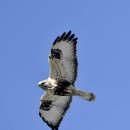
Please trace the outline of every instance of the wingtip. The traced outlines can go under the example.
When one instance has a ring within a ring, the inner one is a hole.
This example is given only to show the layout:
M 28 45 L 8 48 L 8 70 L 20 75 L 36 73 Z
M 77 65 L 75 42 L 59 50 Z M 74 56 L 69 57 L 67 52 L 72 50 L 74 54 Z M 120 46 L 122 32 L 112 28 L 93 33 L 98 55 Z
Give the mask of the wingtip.
M 57 41 L 58 42 L 59 42 L 63 40 L 63 41 L 68 40 L 69 41 L 73 41 L 76 45 L 78 38 L 74 36 L 76 35 L 73 33 L 72 32 L 70 29 L 68 32 L 63 32 L 62 35 L 59 36 L 54 40 L 53 45 L 55 45 Z
M 59 38 L 59 36 L 54 40 L 53 45 L 55 45 Z
M 67 32 L 71 34 L 73 32 L 70 30 Z
M 77 37 L 72 40 L 76 43 L 77 43 L 78 38 Z
M 69 31 L 69 33 L 68 31 L 66 35 L 65 35 L 63 39 L 64 41 L 68 39 L 70 37 L 71 33 L 71 31 Z
M 69 36 L 68 40 L 71 41 L 75 36 L 75 34 L 73 34 Z
M 59 38 L 57 41 L 60 42 L 62 39 L 63 41 L 64 36 L 65 38 L 66 32 L 64 32 Z

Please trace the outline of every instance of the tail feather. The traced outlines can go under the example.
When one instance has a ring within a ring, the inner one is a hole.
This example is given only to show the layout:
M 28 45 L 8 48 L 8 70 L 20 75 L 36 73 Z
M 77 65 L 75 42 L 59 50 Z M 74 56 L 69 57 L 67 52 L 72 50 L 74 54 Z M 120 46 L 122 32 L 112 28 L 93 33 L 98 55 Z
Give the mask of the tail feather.
M 52 130 L 58 130 L 57 126 L 56 128 L 52 128 Z
M 76 96 L 78 96 L 86 100 L 90 101 L 94 101 L 96 97 L 93 93 L 86 92 L 79 90 L 75 89 L 74 94 Z

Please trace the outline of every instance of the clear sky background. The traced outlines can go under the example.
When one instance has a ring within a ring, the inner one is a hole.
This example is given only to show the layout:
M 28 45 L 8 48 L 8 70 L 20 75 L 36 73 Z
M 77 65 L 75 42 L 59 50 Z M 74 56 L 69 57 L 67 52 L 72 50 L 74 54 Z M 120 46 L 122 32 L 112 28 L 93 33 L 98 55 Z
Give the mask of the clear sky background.
M 65 31 L 73 30 L 72 31 L 78 38 L 77 50 L 79 63 L 77 80 L 75 84 L 78 88 L 96 93 L 97 99 L 95 102 L 88 102 L 77 97 L 74 97 L 71 106 L 59 128 L 61 130 L 129 130 L 130 128 L 130 1 L 128 0 L 51 0 L 1 0 L 0 3 L 0 130 L 48 130 L 50 129 L 41 119 L 38 114 L 40 98 L 44 91 L 38 87 L 37 83 L 41 80 L 47 78 L 49 73 L 48 55 L 53 42 L 56 37 Z

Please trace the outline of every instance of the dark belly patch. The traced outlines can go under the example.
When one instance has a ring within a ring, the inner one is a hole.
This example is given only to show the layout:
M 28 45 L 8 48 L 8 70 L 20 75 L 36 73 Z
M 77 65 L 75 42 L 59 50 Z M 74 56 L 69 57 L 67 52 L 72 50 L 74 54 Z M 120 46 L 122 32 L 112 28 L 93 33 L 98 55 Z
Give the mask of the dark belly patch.
M 59 80 L 58 83 L 57 87 L 58 86 L 62 88 L 65 88 L 69 86 L 70 85 L 72 84 L 66 80 Z
M 65 80 L 61 80 L 59 81 L 58 82 L 57 87 L 55 89 L 54 93 L 55 95 L 66 96 L 70 95 L 69 91 L 68 93 L 67 90 L 69 86 L 70 84 L 71 86 L 71 83 Z

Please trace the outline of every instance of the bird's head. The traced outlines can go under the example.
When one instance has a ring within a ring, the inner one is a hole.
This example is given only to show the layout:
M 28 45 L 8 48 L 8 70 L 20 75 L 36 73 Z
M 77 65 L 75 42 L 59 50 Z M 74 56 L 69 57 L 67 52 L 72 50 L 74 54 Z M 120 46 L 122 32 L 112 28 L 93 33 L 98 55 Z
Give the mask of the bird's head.
M 48 85 L 47 86 L 47 81 L 45 80 L 43 80 L 39 82 L 38 85 L 40 87 L 45 90 L 46 90 Z

